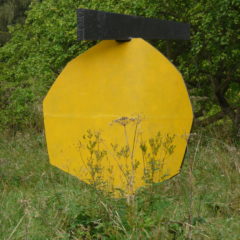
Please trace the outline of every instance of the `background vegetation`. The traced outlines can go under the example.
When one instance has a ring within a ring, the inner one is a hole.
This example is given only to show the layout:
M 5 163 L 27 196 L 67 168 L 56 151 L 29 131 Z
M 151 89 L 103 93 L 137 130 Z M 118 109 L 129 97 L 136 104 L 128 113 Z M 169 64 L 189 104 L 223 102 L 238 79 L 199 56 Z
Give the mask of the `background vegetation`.
M 239 14 L 240 10 L 240 2 L 236 0 L 210 0 L 206 1 L 180 0 L 176 1 L 140 0 L 135 1 L 127 0 L 120 1 L 112 0 L 92 0 L 88 1 L 82 0 L 48 0 L 40 1 L 32 0 L 26 15 L 26 20 L 24 24 L 17 24 L 9 26 L 9 31 L 13 37 L 0 50 L 0 79 L 1 87 L 0 92 L 1 96 L 0 109 L 1 113 L 0 124 L 2 128 L 11 128 L 15 131 L 29 127 L 41 129 L 41 101 L 56 77 L 68 61 L 87 49 L 94 42 L 77 42 L 76 37 L 76 9 L 81 7 L 150 17 L 187 22 L 191 24 L 191 41 L 152 41 L 181 71 L 186 81 L 193 103 L 198 125 L 205 126 L 223 118 L 230 120 L 234 136 L 238 135 L 240 120 L 240 70 L 239 65 L 240 47 L 240 30 L 239 26 L 240 22 Z M 4 1 L 1 8 L 7 4 L 19 2 L 18 1 Z M 30 1 L 21 1 L 24 6 Z M 5 15 L 1 13 L 2 20 L 7 13 L 4 9 Z M 13 17 L 8 22 L 15 21 Z
M 238 141 L 240 136 L 240 70 L 239 66 L 240 48 L 240 0 L 234 0 L 134 0 L 17 0 L 0 0 L 0 176 L 0 239 L 32 239 L 37 240 L 58 239 L 195 239 L 238 240 L 240 235 L 239 227 L 240 209 L 240 193 L 239 189 L 240 157 Z M 188 87 L 195 113 L 195 126 L 181 174 L 174 178 L 161 184 L 139 190 L 133 204 L 129 206 L 124 199 L 115 200 L 104 193 L 99 192 L 49 165 L 43 133 L 41 102 L 51 85 L 68 61 L 86 50 L 97 42 L 77 42 L 76 37 L 76 9 L 81 7 L 191 23 L 191 41 L 150 41 L 175 64 L 182 73 Z
M 1 0 L 0 3 L 0 46 L 2 45 L 9 40 L 10 36 L 10 34 L 8 31 L 8 25 L 10 25 L 18 23 L 23 24 L 26 16 L 25 17 L 25 12 L 27 8 L 31 1 L 32 0 Z

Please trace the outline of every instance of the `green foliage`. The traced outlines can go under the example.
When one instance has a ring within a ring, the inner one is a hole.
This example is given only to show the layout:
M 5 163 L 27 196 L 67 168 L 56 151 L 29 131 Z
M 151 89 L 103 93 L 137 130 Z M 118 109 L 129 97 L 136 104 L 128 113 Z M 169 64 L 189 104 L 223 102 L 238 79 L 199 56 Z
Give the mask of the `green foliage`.
M 151 41 L 151 43 L 160 49 L 181 71 L 187 83 L 190 94 L 198 97 L 193 99 L 194 109 L 203 119 L 223 110 L 223 116 L 229 116 L 237 128 L 240 117 L 237 117 L 236 108 L 240 106 L 239 85 L 240 71 L 238 62 L 240 52 L 239 48 L 240 42 L 239 16 L 240 4 L 239 0 L 213 0 L 203 1 L 181 0 L 175 1 L 139 0 L 135 1 L 127 0 L 122 1 L 110 0 L 74 0 L 49 0 L 39 1 L 35 0 L 31 3 L 30 8 L 27 12 L 26 24 L 13 26 L 9 29 L 12 35 L 11 40 L 0 49 L 0 93 L 1 97 L 0 108 L 0 126 L 6 128 L 10 127 L 17 130 L 29 127 L 42 128 L 38 121 L 41 117 L 41 109 L 40 105 L 44 96 L 57 76 L 69 60 L 87 50 L 95 42 L 77 42 L 76 37 L 76 9 L 80 7 L 94 9 L 159 18 L 163 19 L 187 22 L 191 24 L 191 41 Z M 26 95 L 25 100 L 18 103 L 17 98 L 18 93 L 23 99 Z
M 238 15 L 240 8 L 240 1 L 234 1 L 222 0 L 220 1 L 198 1 L 191 10 L 186 20 L 192 24 L 191 49 L 185 54 L 179 55 L 178 60 L 180 64 L 180 70 L 184 75 L 189 85 L 193 85 L 191 92 L 197 95 L 203 96 L 207 96 L 211 99 L 206 106 L 206 110 L 210 110 L 212 104 L 217 105 L 219 104 L 213 96 L 216 92 L 214 88 L 219 87 L 220 89 L 223 82 L 229 81 L 232 85 L 227 90 L 228 92 L 240 90 L 239 85 L 231 83 L 239 82 L 240 70 L 238 60 L 240 53 L 239 45 L 240 41 L 239 37 L 240 31 L 238 27 L 239 23 L 239 19 Z M 232 99 L 229 99 L 230 104 L 234 102 L 240 106 L 240 99 L 238 94 L 227 94 L 232 95 Z M 214 86 L 214 81 L 218 81 L 218 86 Z M 187 67 L 190 62 L 191 64 Z
M 23 23 L 25 18 L 25 12 L 27 8 L 31 1 L 32 0 L 1 0 L 0 3 L 0 46 L 7 42 L 9 40 L 10 36 L 8 32 L 8 26 L 14 24 L 19 23 Z

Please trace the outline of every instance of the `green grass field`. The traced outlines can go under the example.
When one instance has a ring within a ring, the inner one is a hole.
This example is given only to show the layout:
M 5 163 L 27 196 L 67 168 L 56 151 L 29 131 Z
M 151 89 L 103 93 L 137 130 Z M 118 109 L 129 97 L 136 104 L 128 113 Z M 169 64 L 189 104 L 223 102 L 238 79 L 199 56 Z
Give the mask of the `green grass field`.
M 193 136 L 189 144 L 181 174 L 163 183 L 140 189 L 136 196 L 133 204 L 128 205 L 125 199 L 114 199 L 71 176 L 57 169 L 49 164 L 44 138 L 43 134 L 18 134 L 14 137 L 5 136 L 0 139 L 0 240 L 55 240 L 60 239 L 64 240 L 91 239 L 173 239 L 187 239 L 240 240 L 240 153 L 237 148 L 215 139 L 200 135 Z

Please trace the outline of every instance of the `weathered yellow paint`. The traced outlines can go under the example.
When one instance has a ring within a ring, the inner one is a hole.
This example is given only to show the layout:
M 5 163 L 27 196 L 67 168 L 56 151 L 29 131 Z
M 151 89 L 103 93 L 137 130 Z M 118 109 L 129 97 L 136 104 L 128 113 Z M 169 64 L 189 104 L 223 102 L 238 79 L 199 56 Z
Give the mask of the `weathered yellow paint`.
M 175 148 L 172 154 L 168 154 L 163 145 L 154 159 L 160 164 L 154 172 L 152 181 L 157 182 L 165 180 L 179 173 L 187 143 L 187 137 L 190 133 L 193 117 L 191 105 L 185 85 L 181 75 L 175 67 L 157 50 L 142 39 L 133 39 L 129 42 L 121 43 L 110 40 L 101 42 L 76 58 L 68 63 L 51 88 L 43 102 L 45 129 L 50 163 L 88 183 L 101 180 L 108 183 L 108 190 L 112 187 L 121 189 L 129 194 L 145 184 L 143 177 L 147 162 L 150 158 L 146 154 L 153 154 L 148 139 L 152 138 L 160 131 L 163 142 L 166 146 L 166 135 L 176 135 L 172 142 Z M 87 147 L 88 138 L 83 136 L 89 128 L 93 132 L 100 132 L 102 140 L 96 145 L 93 151 L 93 158 L 91 158 L 91 151 Z M 128 145 L 129 156 L 124 159 L 121 155 L 120 150 L 113 150 L 111 144 L 118 144 L 120 148 Z M 94 170 L 96 152 L 106 151 L 104 157 L 96 164 L 102 171 Z M 139 146 L 146 146 L 147 150 L 145 156 L 143 149 Z M 139 166 L 132 167 L 137 161 Z M 130 121 L 125 127 L 125 121 Z

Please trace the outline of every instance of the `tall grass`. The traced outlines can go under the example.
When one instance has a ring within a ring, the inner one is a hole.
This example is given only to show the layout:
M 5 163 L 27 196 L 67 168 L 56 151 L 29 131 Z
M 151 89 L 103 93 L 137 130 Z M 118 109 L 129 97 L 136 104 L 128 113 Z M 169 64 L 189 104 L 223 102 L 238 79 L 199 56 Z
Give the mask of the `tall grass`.
M 101 192 L 71 176 L 57 169 L 49 164 L 44 138 L 42 134 L 19 134 L 14 137 L 3 136 L 0 140 L 0 239 L 7 240 L 48 240 L 105 239 L 183 239 L 240 240 L 240 230 L 239 226 L 240 220 L 240 153 L 237 148 L 211 137 L 200 134 L 196 134 L 191 138 L 181 173 L 177 176 L 165 182 L 141 189 L 137 193 L 134 200 L 134 204 L 130 205 L 126 203 L 125 199 L 114 199 L 105 193 Z

